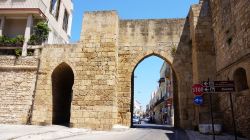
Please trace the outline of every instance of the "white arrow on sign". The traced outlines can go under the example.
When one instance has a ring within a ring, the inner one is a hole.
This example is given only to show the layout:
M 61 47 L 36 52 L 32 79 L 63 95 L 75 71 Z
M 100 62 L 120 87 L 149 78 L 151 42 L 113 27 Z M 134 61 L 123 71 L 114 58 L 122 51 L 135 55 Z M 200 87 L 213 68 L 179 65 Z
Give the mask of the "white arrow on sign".
M 205 89 L 204 87 L 205 92 L 206 92 L 210 90 L 206 87 Z
M 206 86 L 208 86 L 210 84 L 207 82 L 202 83 Z

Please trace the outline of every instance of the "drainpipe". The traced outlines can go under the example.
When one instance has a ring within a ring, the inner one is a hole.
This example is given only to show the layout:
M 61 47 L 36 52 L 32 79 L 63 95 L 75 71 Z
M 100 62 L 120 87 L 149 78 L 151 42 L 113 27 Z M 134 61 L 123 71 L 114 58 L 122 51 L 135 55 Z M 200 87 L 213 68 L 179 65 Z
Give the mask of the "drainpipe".
M 32 97 L 32 103 L 30 109 L 28 113 L 26 125 L 27 124 L 31 125 L 32 118 L 34 106 L 35 97 L 37 85 L 38 77 L 38 75 L 40 67 L 41 59 L 40 61 L 39 53 L 37 57 L 36 55 L 36 57 L 38 60 L 37 66 L 36 77 L 35 82 L 34 89 Z M 37 50 L 40 50 L 40 51 L 39 51 L 41 55 L 41 52 L 40 48 Z

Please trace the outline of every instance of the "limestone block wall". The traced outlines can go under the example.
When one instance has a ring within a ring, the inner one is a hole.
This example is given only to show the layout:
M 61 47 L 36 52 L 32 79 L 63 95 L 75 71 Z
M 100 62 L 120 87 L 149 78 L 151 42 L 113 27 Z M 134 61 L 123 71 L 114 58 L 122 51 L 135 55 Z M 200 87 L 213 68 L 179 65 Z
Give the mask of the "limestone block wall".
M 249 20 L 250 18 L 250 1 L 246 0 L 240 0 L 236 1 L 224 0 L 212 1 L 210 0 L 212 15 L 213 28 L 214 32 L 215 42 L 217 77 L 220 80 L 227 80 L 228 77 L 231 80 L 235 80 L 235 84 L 237 85 L 237 82 L 234 76 L 238 69 L 244 69 L 246 74 L 242 75 L 246 80 L 247 87 L 241 91 L 237 90 L 233 94 L 233 98 L 237 130 L 238 134 L 245 137 L 250 138 L 249 131 L 250 133 L 250 114 L 249 109 L 250 105 L 249 101 L 250 97 L 250 92 L 249 88 L 250 80 L 250 73 L 249 75 L 250 67 L 250 46 L 250 28 L 249 30 L 250 24 Z M 224 128 L 226 131 L 233 132 L 233 129 L 231 111 L 229 105 L 229 95 L 225 94 L 219 94 L 218 105 L 223 116 L 222 116 Z M 241 80 L 241 84 L 245 83 L 244 80 Z
M 48 124 L 52 124 L 53 99 L 52 98 L 52 74 L 53 72 L 57 67 L 58 66 L 64 62 L 66 64 L 71 68 L 76 78 L 77 74 L 77 73 L 75 69 L 77 68 L 77 64 L 80 64 L 75 60 L 79 60 L 81 58 L 79 58 L 81 54 L 82 49 L 77 48 L 76 45 L 48 45 L 50 46 L 45 46 L 42 50 L 40 58 L 41 60 L 39 69 L 38 74 L 37 84 L 36 88 L 36 92 L 34 96 L 34 106 L 32 116 L 32 124 L 43 125 Z M 76 86 L 78 82 L 75 78 L 73 88 Z M 74 91 L 73 94 L 74 96 Z
M 0 107 L 0 123 L 17 124 L 25 124 L 29 123 L 29 121 L 31 110 L 32 103 L 33 99 L 33 95 L 35 90 L 35 85 L 38 59 L 31 57 L 21 58 L 23 57 L 16 58 L 16 56 L 0 56 L 0 96 L 1 100 Z
M 53 123 L 55 113 L 53 110 L 55 103 L 52 96 L 53 90 L 53 85 L 51 75 L 56 67 L 64 62 L 71 68 L 74 74 L 74 80 L 72 90 L 72 95 L 70 115 L 70 125 L 74 127 L 79 127 L 90 128 L 98 130 L 109 130 L 116 123 L 117 113 L 117 100 L 116 96 L 117 72 L 117 53 L 118 47 L 116 46 L 117 42 L 118 28 L 118 17 L 116 13 L 111 11 L 112 12 L 100 12 L 86 13 L 83 20 L 83 32 L 81 38 L 81 43 L 74 45 L 48 46 L 43 49 L 41 57 L 41 66 L 39 70 L 37 91 L 35 97 L 35 103 L 33 116 L 32 120 L 33 124 L 49 124 Z
M 216 56 L 216 61 L 217 71 L 219 71 L 228 66 L 232 64 L 232 62 L 238 61 L 240 59 L 246 55 L 250 54 L 250 39 L 249 41 L 250 35 L 250 28 L 249 30 L 250 24 L 249 20 L 250 18 L 250 1 L 246 0 L 239 0 L 235 1 L 225 0 L 218 0 L 216 1 L 211 1 L 212 14 L 212 18 L 214 33 L 216 52 L 217 58 Z
M 119 32 L 119 46 L 140 46 L 144 48 L 145 48 L 149 46 L 155 47 L 153 46 L 166 46 L 169 48 L 173 47 L 177 47 L 178 42 L 179 42 L 183 27 L 184 27 L 185 19 L 146 19 L 144 20 L 122 20 L 120 21 Z
M 217 79 L 219 80 L 223 80 L 227 77 L 232 80 L 235 80 L 234 75 L 235 71 L 239 68 L 244 68 L 246 71 L 247 81 L 248 87 L 249 88 L 242 91 L 237 91 L 232 93 L 234 110 L 236 123 L 237 132 L 239 136 L 244 136 L 248 138 L 250 138 L 249 132 L 250 130 L 250 109 L 249 111 L 250 103 L 250 88 L 249 90 L 250 84 L 250 57 L 247 58 L 243 60 L 245 61 L 241 61 L 222 72 L 217 75 Z M 230 102 L 229 93 L 220 93 L 217 101 L 221 112 L 222 112 L 223 116 L 222 115 L 224 130 L 228 132 L 233 132 L 233 121 L 231 113 Z

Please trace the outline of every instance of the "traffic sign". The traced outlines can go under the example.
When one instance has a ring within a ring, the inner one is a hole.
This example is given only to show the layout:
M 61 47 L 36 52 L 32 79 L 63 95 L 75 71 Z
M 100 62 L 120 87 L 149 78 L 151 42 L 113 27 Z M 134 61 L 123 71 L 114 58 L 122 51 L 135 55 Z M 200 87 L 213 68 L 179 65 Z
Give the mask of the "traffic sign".
M 212 87 L 210 86 L 219 87 L 234 87 L 234 81 L 204 81 L 203 80 L 202 85 L 206 87 L 208 86 Z
M 203 104 L 203 100 L 202 96 L 198 96 L 194 97 L 194 102 L 196 105 L 200 105 Z
M 215 92 L 234 92 L 235 91 L 235 87 L 215 87 Z
M 219 92 L 231 92 L 235 91 L 234 81 L 203 81 L 202 83 L 203 87 L 203 91 L 204 93 Z
M 202 85 L 205 87 L 212 86 L 214 86 L 214 82 L 212 81 L 202 81 Z
M 234 81 L 214 81 L 214 86 L 217 87 L 234 87 Z
M 203 92 L 206 93 L 215 92 L 215 90 L 216 92 L 215 87 L 203 87 Z
M 195 84 L 192 86 L 192 90 L 193 94 L 195 94 L 197 96 L 201 96 L 203 93 L 203 86 L 200 84 Z

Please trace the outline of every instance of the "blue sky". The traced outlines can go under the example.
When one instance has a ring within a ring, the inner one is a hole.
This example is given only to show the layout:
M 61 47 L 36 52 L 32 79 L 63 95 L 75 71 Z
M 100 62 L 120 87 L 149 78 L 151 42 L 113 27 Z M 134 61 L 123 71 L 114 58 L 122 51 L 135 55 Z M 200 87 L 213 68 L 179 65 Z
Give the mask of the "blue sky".
M 151 93 L 158 87 L 158 81 L 160 77 L 160 70 L 164 60 L 156 56 L 152 56 L 143 60 L 136 68 L 134 72 L 134 77 L 135 75 L 134 82 L 134 99 L 135 99 L 141 103 L 144 109 L 145 109 L 146 104 L 150 103 L 149 102 Z
M 171 18 L 183 18 L 187 16 L 189 9 L 192 4 L 197 4 L 200 0 L 73 0 L 74 5 L 73 18 L 71 38 L 71 42 L 76 42 L 79 40 L 81 29 L 83 15 L 85 11 L 93 11 L 112 10 L 116 10 L 118 14 L 120 19 L 148 19 Z M 147 58 L 139 64 L 135 70 L 135 76 L 136 74 L 134 89 L 135 87 L 135 96 L 134 94 L 135 99 L 142 103 L 143 107 L 148 103 L 150 98 L 150 94 L 155 90 L 158 85 L 157 82 L 160 77 L 160 70 L 162 65 L 164 61 L 162 59 L 155 56 L 150 56 L 152 57 Z
M 75 42 L 79 40 L 81 29 L 82 20 L 83 14 L 86 11 L 92 11 L 111 10 L 115 10 L 118 12 L 120 19 L 146 19 L 151 18 L 149 19 L 162 18 L 182 18 L 187 16 L 189 9 L 191 4 L 195 4 L 199 2 L 199 0 L 73 0 L 74 6 L 73 16 L 72 33 L 71 42 Z

